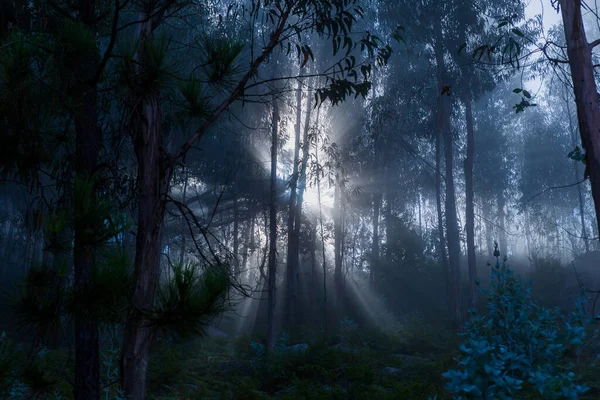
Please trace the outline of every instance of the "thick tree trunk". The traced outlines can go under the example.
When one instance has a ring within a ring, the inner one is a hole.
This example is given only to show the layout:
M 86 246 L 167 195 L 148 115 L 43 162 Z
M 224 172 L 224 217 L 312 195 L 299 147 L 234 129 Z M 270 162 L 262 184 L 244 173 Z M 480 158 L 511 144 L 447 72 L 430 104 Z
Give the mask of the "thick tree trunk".
M 137 180 L 138 184 L 138 213 L 135 262 L 134 266 L 135 288 L 133 299 L 134 310 L 128 318 L 125 331 L 121 364 L 121 385 L 130 400 L 145 400 L 146 381 L 150 348 L 154 333 L 154 329 L 146 314 L 154 307 L 154 299 L 160 271 L 161 231 L 165 207 L 165 195 L 168 191 L 168 184 L 170 180 L 170 170 L 164 167 L 165 160 L 161 145 L 162 135 L 162 113 L 159 94 L 137 99 L 137 106 L 132 113 L 132 133 L 138 166 Z
M 147 315 L 153 308 L 160 270 L 161 236 L 166 200 L 172 172 L 162 145 L 162 110 L 160 92 L 156 91 L 133 98 L 131 104 L 135 105 L 130 114 L 130 132 L 137 161 L 138 213 L 134 275 L 135 286 L 132 302 L 134 308 L 126 322 L 121 360 L 121 386 L 129 400 L 144 400 L 146 396 L 146 384 L 150 346 L 154 336 L 154 327 Z M 142 73 L 146 60 L 150 55 L 145 52 L 150 48 L 142 43 L 152 37 L 153 24 L 157 22 L 151 19 L 140 26 L 139 40 L 142 44 L 136 58 L 138 65 L 138 73 Z M 141 20 L 147 19 L 143 13 Z
M 294 147 L 293 170 L 290 182 L 290 194 L 288 212 L 288 243 L 287 254 L 286 277 L 285 324 L 286 329 L 291 329 L 293 324 L 297 323 L 297 318 L 298 262 L 298 241 L 294 239 L 297 233 L 295 226 L 301 222 L 295 220 L 297 203 L 297 192 L 299 173 L 299 164 L 300 142 L 302 107 L 302 82 L 298 82 L 298 86 L 296 92 L 296 120 L 294 132 Z
M 590 252 L 589 240 L 585 220 L 585 214 L 584 201 L 582 189 L 581 185 L 577 185 L 581 230 L 586 252 Z M 569 99 L 567 98 L 565 101 L 566 103 L 569 122 L 569 128 L 571 136 L 571 144 L 574 149 L 577 146 L 576 131 L 573 125 Z M 575 181 L 579 183 L 580 177 L 580 173 L 579 168 L 580 162 L 576 160 L 573 161 Z
M 469 307 L 474 308 L 477 302 L 477 273 L 475 243 L 474 220 L 474 202 L 473 179 L 473 172 L 475 149 L 474 131 L 471 98 L 471 94 L 467 92 L 464 97 L 466 112 L 467 138 L 467 154 L 465 162 L 466 204 L 466 221 L 465 225 L 467 240 L 467 253 L 469 277 Z
M 276 276 L 277 268 L 276 264 L 277 240 L 277 166 L 278 136 L 279 132 L 278 127 L 280 117 L 277 99 L 274 98 L 272 102 L 273 112 L 272 124 L 271 159 L 271 172 L 270 183 L 271 187 L 270 202 L 269 242 L 268 277 L 268 319 L 267 348 L 271 350 L 275 348 L 275 317 L 276 295 Z
M 84 240 L 88 227 L 82 224 L 76 224 L 74 228 L 74 248 L 73 252 L 74 274 L 74 299 L 75 309 L 74 314 L 75 336 L 75 375 L 74 396 L 75 400 L 96 400 L 100 397 L 99 374 L 99 342 L 98 323 L 96 319 L 86 308 L 84 302 L 77 299 L 87 297 L 87 292 L 93 288 L 92 270 L 95 254 L 94 246 Z M 98 126 L 98 96 L 95 76 L 99 63 L 96 48 L 91 48 L 82 56 L 78 79 L 80 94 L 81 106 L 76 112 L 75 122 L 76 138 L 75 161 L 75 174 L 80 179 L 92 179 L 96 168 L 101 142 L 101 133 Z M 82 23 L 88 28 L 95 32 L 96 14 L 96 7 L 95 0 L 80 0 L 79 5 L 79 16 Z M 96 195 L 93 189 L 92 196 Z
M 580 0 L 559 0 L 567 47 L 567 53 L 569 61 L 577 111 L 581 141 L 586 153 L 586 171 L 585 175 L 590 177 L 596 215 L 596 222 L 600 227 L 600 104 L 594 77 L 594 71 L 591 48 L 587 41 L 581 11 L 582 4 Z

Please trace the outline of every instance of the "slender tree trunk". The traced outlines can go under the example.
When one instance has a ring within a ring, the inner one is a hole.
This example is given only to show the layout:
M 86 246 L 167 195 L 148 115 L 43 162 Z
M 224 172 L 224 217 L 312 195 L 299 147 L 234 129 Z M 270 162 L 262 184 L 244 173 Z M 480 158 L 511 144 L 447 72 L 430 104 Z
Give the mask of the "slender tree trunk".
M 253 241 L 254 237 L 254 232 L 255 218 L 253 214 L 250 219 L 250 223 L 245 230 L 244 237 L 244 250 L 242 256 L 242 262 L 241 266 L 242 270 L 247 271 L 247 266 L 248 258 L 252 249 L 254 245 Z
M 95 317 L 85 309 L 85 300 L 89 291 L 93 289 L 92 268 L 95 256 L 95 250 L 93 245 L 85 241 L 86 234 L 88 227 L 83 224 L 76 224 L 74 230 L 74 248 L 73 252 L 74 274 L 74 301 L 75 307 L 74 314 L 75 336 L 75 375 L 74 396 L 75 400 L 96 400 L 100 397 L 99 366 L 99 342 L 98 323 Z M 101 144 L 101 133 L 98 126 L 98 95 L 95 76 L 99 63 L 96 48 L 90 48 L 82 56 L 78 79 L 81 100 L 80 107 L 76 112 L 75 123 L 76 138 L 75 161 L 75 174 L 80 179 L 93 179 L 97 164 L 98 156 Z M 97 17 L 95 0 L 79 0 L 79 18 L 86 27 L 94 32 Z M 93 189 L 92 196 L 97 195 Z
M 319 209 L 320 231 L 321 240 L 322 248 L 322 261 L 323 283 L 323 291 L 324 295 L 323 300 L 323 327 L 325 332 L 327 332 L 328 326 L 327 299 L 327 277 L 326 254 L 325 244 L 324 237 L 324 228 L 322 206 L 321 196 L 320 181 L 320 177 L 321 175 L 319 171 L 317 171 L 317 193 Z M 318 147 L 319 145 L 318 140 L 315 143 L 315 158 L 318 168 L 320 168 L 319 159 L 319 154 Z
M 275 317 L 276 295 L 276 272 L 277 268 L 276 264 L 277 238 L 277 163 L 278 141 L 278 126 L 280 117 L 277 99 L 274 98 L 272 102 L 273 112 L 272 126 L 271 159 L 271 172 L 270 183 L 271 187 L 270 202 L 269 246 L 268 277 L 268 323 L 267 346 L 270 350 L 274 349 L 275 343 Z
M 446 225 L 448 245 L 448 257 L 451 282 L 452 304 L 452 313 L 455 323 L 460 326 L 462 319 L 461 303 L 460 296 L 461 292 L 460 285 L 460 240 L 459 236 L 453 169 L 453 141 L 450 120 L 451 103 L 450 96 L 450 92 L 445 92 L 441 89 L 450 83 L 447 81 L 445 64 L 444 59 L 444 49 L 442 43 L 442 35 L 440 22 L 436 21 L 435 26 L 436 34 L 435 53 L 437 65 L 438 84 L 443 93 L 439 97 L 439 128 L 442 134 L 444 141 L 446 198 L 445 203 Z
M 446 286 L 447 294 L 446 298 L 447 302 L 449 315 L 453 315 L 452 302 L 453 294 L 452 287 L 451 274 L 449 268 L 446 247 L 446 243 L 444 231 L 444 225 L 442 205 L 441 170 L 441 129 L 436 129 L 435 143 L 436 177 L 435 181 L 436 195 L 436 204 L 438 228 L 439 246 L 440 258 L 443 270 Z
M 483 198 L 482 201 L 482 211 L 484 220 L 485 228 L 485 237 L 487 253 L 490 258 L 493 256 L 494 247 L 493 243 L 494 239 L 492 237 L 493 230 L 491 210 L 490 207 L 490 200 Z
M 466 203 L 466 224 L 465 222 L 467 241 L 467 252 L 469 276 L 469 304 L 471 308 L 475 308 L 477 301 L 477 273 L 475 243 L 474 220 L 474 202 L 473 179 L 473 172 L 475 149 L 474 131 L 471 98 L 471 94 L 467 92 L 464 97 L 466 112 L 467 138 L 467 155 L 465 161 Z
M 567 46 L 567 53 L 569 61 L 577 111 L 581 141 L 586 153 L 586 168 L 585 177 L 589 176 L 592 189 L 592 195 L 596 212 L 596 225 L 600 225 L 600 107 L 594 75 L 594 64 L 592 58 L 591 46 L 587 42 L 581 11 L 582 4 L 580 0 L 559 0 Z
M 238 279 L 240 272 L 239 247 L 239 217 L 238 200 L 238 196 L 236 192 L 233 201 L 233 211 L 234 215 L 233 234 L 233 252 L 234 258 L 233 263 L 234 261 L 234 276 Z
M 183 214 L 181 217 L 181 230 L 180 251 L 179 264 L 183 265 L 185 258 L 186 245 L 187 227 L 187 223 L 186 218 Z M 188 170 L 184 165 L 184 182 L 182 198 L 182 203 L 186 204 L 187 190 L 189 178 L 188 174 Z
M 382 193 L 375 193 L 373 196 L 373 230 L 371 263 L 369 276 L 369 280 L 372 285 L 376 283 L 379 266 L 380 252 L 379 240 L 379 223 L 380 211 L 382 200 Z
M 344 290 L 342 270 L 342 254 L 343 232 L 342 226 L 343 212 L 343 197 L 339 176 L 337 176 L 334 198 L 334 255 L 335 261 L 334 274 L 336 305 L 337 312 L 339 316 L 344 316 Z
M 295 239 L 296 232 L 295 225 L 300 223 L 300 221 L 295 221 L 297 202 L 297 192 L 299 172 L 300 137 L 301 129 L 302 105 L 302 82 L 298 82 L 298 86 L 296 92 L 296 120 L 294 132 L 294 147 L 293 170 L 290 182 L 290 194 L 288 212 L 288 243 L 287 254 L 286 277 L 285 325 L 287 329 L 291 328 L 293 324 L 297 323 L 297 301 L 298 279 L 298 250 L 296 247 L 298 243 Z
M 506 216 L 505 211 L 505 199 L 504 195 L 503 190 L 498 190 L 497 195 L 497 201 L 498 211 L 497 217 L 498 221 L 499 239 L 499 247 L 501 254 L 506 255 L 508 254 L 506 234 L 505 223 Z

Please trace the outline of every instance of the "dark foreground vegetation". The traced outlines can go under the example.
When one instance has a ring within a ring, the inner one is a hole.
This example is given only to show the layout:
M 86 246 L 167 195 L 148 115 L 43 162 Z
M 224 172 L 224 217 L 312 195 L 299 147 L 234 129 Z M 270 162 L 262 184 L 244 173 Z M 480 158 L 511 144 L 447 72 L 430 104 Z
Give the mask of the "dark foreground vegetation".
M 455 398 L 514 399 L 592 399 L 600 397 L 600 385 L 595 377 L 600 371 L 600 349 L 595 321 L 587 316 L 590 308 L 583 290 L 573 309 L 565 314 L 557 307 L 543 307 L 534 297 L 532 281 L 527 281 L 499 259 L 490 269 L 490 279 L 482 290 L 481 310 L 472 309 L 464 330 L 458 335 L 445 324 L 429 320 L 423 314 L 415 313 L 399 324 L 378 327 L 361 325 L 347 316 L 328 331 L 281 332 L 272 351 L 265 347 L 265 336 L 231 335 L 210 325 L 200 337 L 185 339 L 166 334 L 153 343 L 149 369 L 148 399 L 447 399 Z M 5 399 L 70 399 L 74 396 L 69 382 L 74 377 L 71 350 L 60 346 L 26 345 L 3 333 L 0 339 L 0 392 Z M 116 383 L 122 325 L 111 325 L 103 329 L 101 346 L 103 394 L 105 399 L 118 400 L 126 398 Z M 554 276 L 546 276 L 545 283 L 562 279 L 560 268 Z M 17 305 L 22 307 L 25 298 L 21 297 Z

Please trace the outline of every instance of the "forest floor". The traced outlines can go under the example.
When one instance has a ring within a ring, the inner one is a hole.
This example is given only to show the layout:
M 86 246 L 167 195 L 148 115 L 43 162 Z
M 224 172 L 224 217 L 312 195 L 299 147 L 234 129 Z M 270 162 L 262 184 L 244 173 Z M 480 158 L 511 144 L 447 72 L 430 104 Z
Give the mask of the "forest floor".
M 445 398 L 441 374 L 452 365 L 455 352 L 447 352 L 447 348 L 458 349 L 458 340 L 446 334 L 435 335 L 430 332 L 415 333 L 409 338 L 383 333 L 377 330 L 366 331 L 358 330 L 347 335 L 288 344 L 284 334 L 274 353 L 267 353 L 262 345 L 248 337 L 234 339 L 210 337 L 183 344 L 170 344 L 161 346 L 155 353 L 150 368 L 150 391 L 155 400 L 188 399 L 245 399 L 249 400 L 270 399 L 362 399 L 412 399 Z
M 407 332 L 392 334 L 374 330 L 359 329 L 346 335 L 289 344 L 284 336 L 273 353 L 267 354 L 263 346 L 248 336 L 235 339 L 209 337 L 182 344 L 161 345 L 154 354 L 150 369 L 150 392 L 155 400 L 209 399 L 256 400 L 264 399 L 303 400 L 337 399 L 354 400 L 452 399 L 444 389 L 443 372 L 457 365 L 453 358 L 458 354 L 461 338 L 454 333 L 441 331 L 422 326 Z M 600 399 L 600 383 L 597 378 L 600 368 L 587 368 L 578 371 L 590 389 L 582 399 Z M 533 393 L 526 399 L 542 399 Z

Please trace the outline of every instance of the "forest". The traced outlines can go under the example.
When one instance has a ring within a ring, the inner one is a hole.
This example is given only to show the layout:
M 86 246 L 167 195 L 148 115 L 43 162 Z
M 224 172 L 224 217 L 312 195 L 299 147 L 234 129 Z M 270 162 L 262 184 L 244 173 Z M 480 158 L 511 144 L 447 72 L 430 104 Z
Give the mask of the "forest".
M 593 0 L 0 0 L 0 399 L 81 400 L 450 399 L 600 399 L 600 268 L 600 6 Z

